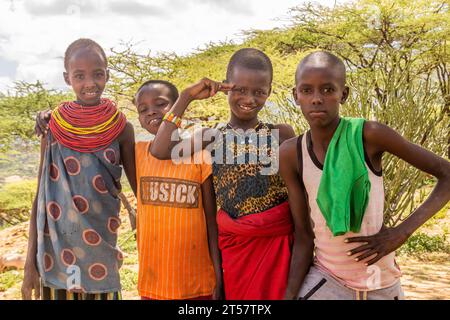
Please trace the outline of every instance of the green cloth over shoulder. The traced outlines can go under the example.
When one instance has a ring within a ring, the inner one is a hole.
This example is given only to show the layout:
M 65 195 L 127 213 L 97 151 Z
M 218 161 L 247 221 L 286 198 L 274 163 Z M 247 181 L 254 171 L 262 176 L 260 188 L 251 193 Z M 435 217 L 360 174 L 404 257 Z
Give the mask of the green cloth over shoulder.
M 339 124 L 327 149 L 323 170 L 316 201 L 325 219 L 327 224 L 334 236 L 342 235 L 350 231 L 356 233 L 360 231 L 362 221 L 368 204 L 371 185 L 368 175 L 368 171 L 365 162 L 363 142 L 363 129 L 365 120 L 360 118 L 341 118 Z

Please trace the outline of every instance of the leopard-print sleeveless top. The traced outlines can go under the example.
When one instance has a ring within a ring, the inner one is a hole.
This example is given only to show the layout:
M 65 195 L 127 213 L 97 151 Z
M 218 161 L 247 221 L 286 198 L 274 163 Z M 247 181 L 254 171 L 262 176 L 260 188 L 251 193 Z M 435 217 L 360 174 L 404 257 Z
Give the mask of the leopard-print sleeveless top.
M 218 206 L 229 214 L 232 218 L 236 218 L 247 215 L 262 212 L 278 205 L 287 200 L 287 189 L 279 173 L 278 167 L 279 163 L 279 140 L 272 124 L 259 123 L 255 129 L 246 132 L 235 130 L 228 125 L 220 127 L 221 136 L 214 144 L 211 154 L 213 158 L 213 180 Z

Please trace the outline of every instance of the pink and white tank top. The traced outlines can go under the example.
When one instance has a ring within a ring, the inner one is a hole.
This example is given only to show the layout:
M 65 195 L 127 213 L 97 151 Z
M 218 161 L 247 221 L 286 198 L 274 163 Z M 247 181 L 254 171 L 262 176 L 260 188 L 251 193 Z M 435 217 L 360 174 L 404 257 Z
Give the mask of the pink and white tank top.
M 354 260 L 359 254 L 348 256 L 347 252 L 363 244 L 364 243 L 345 243 L 344 240 L 349 237 L 368 236 L 375 234 L 383 227 L 384 193 L 382 173 L 374 170 L 366 158 L 366 164 L 371 184 L 368 204 L 359 233 L 349 232 L 341 236 L 333 236 L 317 204 L 316 199 L 322 174 L 322 166 L 315 156 L 313 150 L 309 132 L 301 138 L 301 146 L 303 169 L 303 181 L 306 189 L 313 229 L 315 236 L 315 253 L 314 264 L 320 269 L 333 277 L 347 287 L 357 290 L 375 290 L 389 287 L 393 285 L 399 280 L 401 273 L 395 261 L 395 253 L 388 254 L 372 266 L 364 266 L 367 259 L 358 262 Z

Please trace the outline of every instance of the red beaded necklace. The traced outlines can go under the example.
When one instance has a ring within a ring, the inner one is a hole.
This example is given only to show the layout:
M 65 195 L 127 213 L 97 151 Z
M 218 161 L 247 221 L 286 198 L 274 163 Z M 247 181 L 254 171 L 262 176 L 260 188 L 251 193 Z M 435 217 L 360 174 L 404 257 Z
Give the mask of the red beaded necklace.
M 95 106 L 84 107 L 74 102 L 65 102 L 53 110 L 49 125 L 50 130 L 57 141 L 61 144 L 73 150 L 85 153 L 90 153 L 105 149 L 109 145 L 118 137 L 125 127 L 126 123 L 126 118 L 124 114 L 119 111 L 113 101 L 105 98 L 101 100 L 99 105 Z

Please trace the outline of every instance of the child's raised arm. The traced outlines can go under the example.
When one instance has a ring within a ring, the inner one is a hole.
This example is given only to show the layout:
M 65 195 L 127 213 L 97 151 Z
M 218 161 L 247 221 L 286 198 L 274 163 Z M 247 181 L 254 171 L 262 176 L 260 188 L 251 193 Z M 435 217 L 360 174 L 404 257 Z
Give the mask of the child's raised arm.
M 292 138 L 283 143 L 280 148 L 280 173 L 288 188 L 288 194 L 289 204 L 294 225 L 294 242 L 288 278 L 288 283 L 285 295 L 285 299 L 291 300 L 296 298 L 302 284 L 307 274 L 313 258 L 314 240 L 314 235 L 311 224 L 302 180 L 302 176 L 299 172 L 299 167 L 297 163 L 297 138 Z
M 450 162 L 419 146 L 410 142 L 405 139 L 395 131 L 387 126 L 376 122 L 367 122 L 364 128 L 364 140 L 367 146 L 374 150 L 374 154 L 388 152 L 404 160 L 415 167 L 434 176 L 438 179 L 436 186 L 428 197 L 407 219 L 397 226 L 392 228 L 384 228 L 374 236 L 348 238 L 346 242 L 362 242 L 367 243 L 350 251 L 349 255 L 361 254 L 355 259 L 362 260 L 374 255 L 372 259 L 366 262 L 366 265 L 370 265 L 376 262 L 384 256 L 392 252 L 398 248 L 423 224 L 442 208 L 445 206 L 450 199 Z
M 35 298 L 36 300 L 40 299 L 40 277 L 37 268 L 37 263 L 36 259 L 37 251 L 37 206 L 42 169 L 45 155 L 46 143 L 47 139 L 42 136 L 40 146 L 40 162 L 39 166 L 37 188 L 31 211 L 28 242 L 27 256 L 24 271 L 24 277 L 21 290 L 23 300 L 31 300 L 34 289 Z
M 178 156 L 183 157 L 192 155 L 201 150 L 195 150 L 195 141 L 202 141 L 201 149 L 203 149 L 212 142 L 207 139 L 203 139 L 207 131 L 211 131 L 215 129 L 203 129 L 198 131 L 190 138 L 179 141 L 179 138 L 177 134 L 177 127 L 174 123 L 167 121 L 163 121 L 153 142 L 150 151 L 152 155 L 159 159 L 163 160 L 170 159 L 173 148 L 177 145 L 181 151 Z M 189 104 L 193 101 L 206 99 L 212 97 L 219 91 L 227 92 L 233 88 L 232 84 L 221 83 L 205 78 L 195 84 L 182 91 L 179 97 L 168 113 L 168 115 L 172 114 L 177 117 L 181 118 Z M 209 132 L 212 138 L 215 132 Z M 184 150 L 189 150 L 186 155 Z M 174 139 L 171 138 L 175 134 Z

